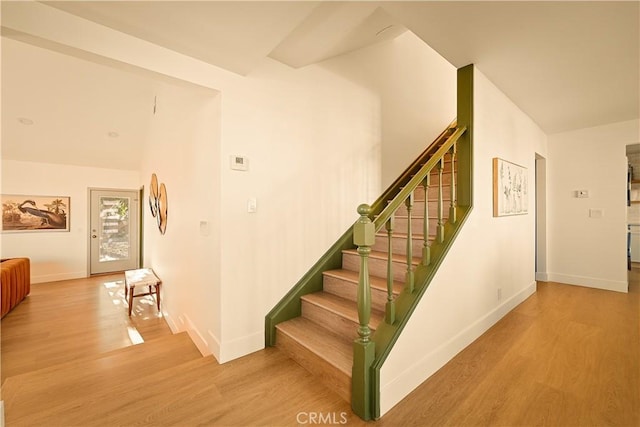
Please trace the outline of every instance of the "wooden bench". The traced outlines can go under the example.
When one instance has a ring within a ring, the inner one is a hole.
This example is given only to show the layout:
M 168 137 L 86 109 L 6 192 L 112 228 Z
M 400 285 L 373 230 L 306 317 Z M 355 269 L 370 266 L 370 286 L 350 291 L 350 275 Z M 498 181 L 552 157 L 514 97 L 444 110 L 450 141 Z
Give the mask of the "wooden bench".
M 150 295 L 155 295 L 158 309 L 160 312 L 160 291 L 161 281 L 150 268 L 144 268 L 142 269 L 129 270 L 125 271 L 125 297 L 128 302 L 128 312 L 130 317 L 132 313 L 133 299 L 135 297 Z M 145 293 L 135 294 L 136 285 L 138 287 L 148 286 L 148 292 Z

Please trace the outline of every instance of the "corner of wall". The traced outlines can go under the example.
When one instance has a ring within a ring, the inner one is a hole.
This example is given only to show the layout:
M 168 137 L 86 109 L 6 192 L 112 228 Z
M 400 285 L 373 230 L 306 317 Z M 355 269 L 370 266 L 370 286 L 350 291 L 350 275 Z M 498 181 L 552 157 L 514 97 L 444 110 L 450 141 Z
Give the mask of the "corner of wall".
M 265 348 L 264 332 L 262 330 L 249 335 L 220 343 L 220 358 L 218 359 L 220 363 L 224 363 L 260 350 Z
M 180 315 L 176 318 L 173 316 L 165 309 L 163 312 L 163 316 L 173 334 L 184 332 L 187 333 L 194 344 L 203 356 L 213 355 L 220 362 L 220 344 L 218 340 L 211 331 L 207 331 L 211 341 L 207 341 L 188 316 L 185 314 Z
M 604 278 L 577 276 L 579 275 L 571 275 L 555 273 L 549 273 L 546 275 L 549 281 L 556 282 L 569 285 L 580 286 L 598 289 L 620 292 L 624 293 L 628 293 L 628 281 L 621 281 L 609 280 Z

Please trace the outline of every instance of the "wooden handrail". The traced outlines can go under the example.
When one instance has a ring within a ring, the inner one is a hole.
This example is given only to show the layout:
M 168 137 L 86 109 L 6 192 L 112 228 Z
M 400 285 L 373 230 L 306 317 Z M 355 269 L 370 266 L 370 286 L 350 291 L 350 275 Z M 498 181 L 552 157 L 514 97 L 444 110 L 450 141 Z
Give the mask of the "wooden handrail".
M 376 233 L 380 230 L 393 214 L 417 187 L 422 184 L 426 177 L 437 164 L 458 140 L 466 130 L 466 126 L 461 128 L 457 128 L 454 132 L 446 141 L 426 162 L 401 190 L 393 200 L 383 209 L 381 213 L 377 215 L 374 221 Z
M 371 206 L 373 215 L 378 215 L 384 208 L 384 204 L 389 200 L 395 197 L 402 187 L 406 185 L 419 167 L 419 165 L 424 164 L 434 152 L 435 148 L 451 135 L 457 125 L 457 119 L 454 119 L 427 147 L 402 173 L 383 193 Z

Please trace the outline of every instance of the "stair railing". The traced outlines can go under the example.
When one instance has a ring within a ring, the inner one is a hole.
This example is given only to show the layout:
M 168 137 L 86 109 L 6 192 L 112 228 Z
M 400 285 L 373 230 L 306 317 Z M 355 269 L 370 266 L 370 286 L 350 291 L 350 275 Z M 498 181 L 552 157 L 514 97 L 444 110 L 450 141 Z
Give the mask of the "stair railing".
M 267 346 L 275 346 L 275 325 L 301 315 L 301 306 L 300 297 L 306 294 L 321 291 L 323 287 L 322 271 L 340 268 L 342 264 L 342 250 L 354 248 L 354 228 L 352 224 L 344 233 L 294 286 L 282 299 L 265 317 L 265 342 Z M 400 190 L 408 183 L 417 169 L 428 160 L 438 146 L 451 135 L 457 123 L 454 119 L 447 127 L 411 164 L 383 193 L 371 206 L 373 216 L 382 211 L 386 202 L 397 195 Z M 393 287 L 393 281 L 388 285 Z
M 377 418 L 380 413 L 380 369 L 453 242 L 472 209 L 472 161 L 473 91 L 473 65 L 458 70 L 458 111 L 457 126 L 454 131 L 445 131 L 439 140 L 420 161 L 421 167 L 414 163 L 411 168 L 411 176 L 382 210 L 363 204 L 358 207 L 359 219 L 354 226 L 353 237 L 361 261 L 357 298 L 359 321 L 358 336 L 353 345 L 352 398 L 352 409 L 363 419 Z M 384 320 L 373 334 L 368 326 L 371 315 L 371 296 L 368 260 L 376 235 L 384 226 L 388 237 L 387 286 L 387 298 Z M 407 241 L 406 272 L 403 292 L 395 299 L 393 293 L 393 256 L 391 240 L 393 236 L 395 214 L 404 203 L 407 214 L 406 237 Z M 412 222 L 413 216 L 414 194 L 420 186 L 424 192 L 422 255 L 418 264 L 414 267 Z M 435 240 L 429 244 L 430 225 L 429 220 L 429 192 L 432 187 L 431 178 L 432 174 L 437 176 L 437 218 Z M 448 208 L 448 218 L 444 217 L 445 206 L 443 177 L 447 160 L 450 166 L 450 202 Z
M 376 234 L 385 228 L 388 240 L 387 279 L 387 300 L 385 311 L 384 323 L 391 326 L 396 322 L 398 310 L 396 300 L 393 293 L 394 261 L 392 240 L 396 213 L 404 204 L 407 213 L 406 240 L 406 267 L 404 293 L 411 296 L 416 290 L 416 273 L 419 268 L 427 269 L 431 263 L 431 251 L 433 245 L 443 244 L 449 236 L 445 228 L 446 223 L 455 224 L 457 217 L 455 167 L 455 160 L 458 141 L 466 131 L 466 127 L 458 127 L 432 155 L 399 192 L 377 216 L 372 217 L 373 209 L 368 204 L 363 204 L 358 207 L 359 219 L 354 225 L 353 234 L 360 260 L 360 268 L 357 295 L 358 316 L 359 320 L 358 337 L 354 343 L 354 360 L 352 376 L 352 407 L 357 414 L 369 414 L 371 410 L 371 400 L 366 397 L 360 398 L 363 390 L 371 390 L 372 386 L 369 370 L 376 356 L 376 344 L 369 326 L 371 315 L 371 295 L 369 271 L 369 255 L 374 244 Z M 423 237 L 422 256 L 418 265 L 414 267 L 413 246 L 413 216 L 414 194 L 418 188 L 424 189 L 424 208 L 422 213 L 423 227 Z M 437 225 L 434 243 L 429 244 L 429 202 L 430 176 L 437 171 Z M 449 218 L 444 218 L 444 182 L 443 175 L 447 156 L 450 164 L 450 193 Z
M 445 156 L 450 155 L 451 173 L 451 200 L 449 220 L 452 224 L 456 222 L 455 185 L 454 173 L 456 144 L 461 135 L 466 131 L 466 126 L 457 129 L 413 177 L 401 191 L 373 221 L 369 217 L 372 211 L 371 206 L 364 204 L 359 206 L 358 211 L 360 218 L 354 226 L 354 242 L 358 247 L 358 252 L 361 258 L 361 264 L 358 295 L 365 295 L 371 292 L 361 288 L 369 286 L 368 256 L 375 241 L 375 235 L 385 226 L 391 242 L 395 213 L 404 203 L 407 211 L 407 242 L 405 292 L 413 293 L 415 289 L 415 284 L 413 260 L 413 252 L 412 209 L 414 201 L 414 192 L 420 186 L 424 187 L 425 195 L 423 221 L 424 225 L 423 246 L 423 255 L 420 265 L 427 267 L 430 262 L 429 228 L 428 205 L 429 178 L 433 170 L 437 168 L 438 176 L 438 209 L 436 242 L 443 243 L 445 239 L 445 228 L 443 188 L 443 172 L 445 168 Z M 393 324 L 395 319 L 395 303 L 392 291 L 393 285 L 393 261 L 392 246 L 389 242 L 389 254 L 387 264 L 387 311 L 385 317 L 385 323 Z M 364 297 L 361 301 L 358 297 L 358 312 L 364 314 L 360 319 L 361 328 L 368 324 L 371 308 L 371 299 Z

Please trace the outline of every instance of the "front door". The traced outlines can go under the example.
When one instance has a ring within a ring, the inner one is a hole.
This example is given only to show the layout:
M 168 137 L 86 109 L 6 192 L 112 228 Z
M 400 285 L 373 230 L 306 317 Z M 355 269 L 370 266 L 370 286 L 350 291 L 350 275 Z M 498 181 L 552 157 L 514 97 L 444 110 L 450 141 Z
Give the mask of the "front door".
M 90 196 L 90 274 L 107 273 L 139 268 L 139 193 L 135 191 L 121 190 L 98 190 L 90 189 Z

